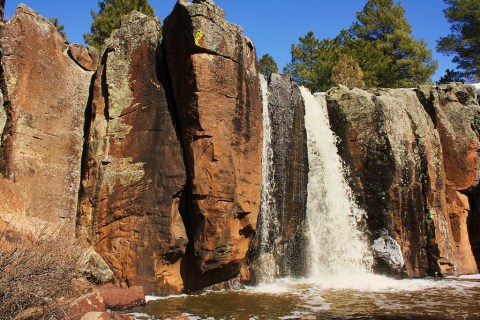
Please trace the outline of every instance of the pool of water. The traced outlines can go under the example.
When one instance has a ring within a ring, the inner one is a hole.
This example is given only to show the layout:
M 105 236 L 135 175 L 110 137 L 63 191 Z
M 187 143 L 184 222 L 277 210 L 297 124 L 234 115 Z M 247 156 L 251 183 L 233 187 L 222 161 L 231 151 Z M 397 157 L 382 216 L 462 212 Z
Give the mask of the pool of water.
M 262 319 L 282 319 L 297 318 L 308 315 L 313 316 L 317 319 L 480 319 L 480 275 L 453 278 L 394 280 L 377 276 L 334 283 L 327 280 L 321 283 L 312 283 L 300 280 L 282 279 L 275 283 L 233 291 L 208 292 L 196 295 L 181 295 L 165 297 L 150 297 L 146 306 L 134 309 L 131 313 L 138 319 L 172 319 L 181 315 L 187 315 L 192 319 L 233 319 L 237 320 Z

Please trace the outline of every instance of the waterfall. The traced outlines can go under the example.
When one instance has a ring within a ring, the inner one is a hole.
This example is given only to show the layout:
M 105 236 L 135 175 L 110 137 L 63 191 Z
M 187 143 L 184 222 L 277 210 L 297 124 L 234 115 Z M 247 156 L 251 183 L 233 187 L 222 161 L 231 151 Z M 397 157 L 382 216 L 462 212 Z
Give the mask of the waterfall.
M 327 114 L 325 98 L 318 95 L 318 100 L 306 89 L 302 87 L 301 91 L 305 104 L 305 119 L 307 135 L 309 165 L 307 215 L 307 238 L 309 243 L 308 254 L 308 264 L 310 272 L 310 279 L 314 282 L 345 280 L 371 273 L 371 267 L 373 259 L 361 232 L 357 229 L 357 224 L 364 214 L 357 206 L 353 200 L 352 193 L 344 177 L 343 163 L 340 157 L 336 146 L 337 138 L 331 130 Z
M 265 283 L 272 282 L 278 273 L 278 266 L 276 260 L 276 252 L 280 240 L 278 236 L 280 230 L 278 216 L 275 206 L 275 202 L 273 198 L 274 184 L 274 173 L 272 139 L 271 123 L 269 113 L 268 85 L 265 78 L 261 75 L 260 84 L 262 97 L 263 117 L 263 145 L 262 168 L 262 183 L 261 208 L 260 219 L 259 224 L 260 240 L 259 257 L 257 261 L 256 273 L 259 283 Z

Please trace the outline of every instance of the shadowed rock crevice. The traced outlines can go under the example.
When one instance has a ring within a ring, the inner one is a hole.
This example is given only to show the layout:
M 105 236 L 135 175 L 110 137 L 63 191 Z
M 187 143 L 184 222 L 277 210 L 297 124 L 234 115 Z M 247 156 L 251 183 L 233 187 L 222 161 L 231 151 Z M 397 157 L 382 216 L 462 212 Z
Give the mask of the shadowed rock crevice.
M 8 158 L 9 138 L 12 134 L 13 126 L 12 118 L 10 101 L 9 96 L 7 85 L 7 79 L 5 78 L 5 74 L 3 66 L 3 54 L 4 53 L 0 52 L 0 91 L 1 89 L 0 110 L 0 174 L 2 174 L 4 178 L 9 178 L 8 167 Z M 0 37 L 3 37 L 1 30 L 0 32 Z M 2 18 L 3 20 L 3 13 Z

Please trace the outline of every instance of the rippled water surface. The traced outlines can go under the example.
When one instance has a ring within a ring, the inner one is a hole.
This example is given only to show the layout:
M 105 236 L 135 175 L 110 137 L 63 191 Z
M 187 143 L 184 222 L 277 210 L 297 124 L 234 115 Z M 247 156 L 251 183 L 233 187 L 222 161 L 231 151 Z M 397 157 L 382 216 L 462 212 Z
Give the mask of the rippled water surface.
M 300 281 L 281 280 L 274 284 L 260 286 L 237 291 L 210 292 L 198 295 L 188 295 L 172 296 L 151 301 L 145 306 L 134 310 L 137 319 L 163 319 L 174 318 L 182 314 L 189 315 L 191 319 L 282 319 L 295 318 L 304 315 L 312 315 L 319 319 L 480 319 L 480 275 L 467 277 L 443 279 L 397 280 L 374 276 L 368 279 L 355 279 L 341 283 L 329 283 L 327 279 L 324 284 L 311 284 Z

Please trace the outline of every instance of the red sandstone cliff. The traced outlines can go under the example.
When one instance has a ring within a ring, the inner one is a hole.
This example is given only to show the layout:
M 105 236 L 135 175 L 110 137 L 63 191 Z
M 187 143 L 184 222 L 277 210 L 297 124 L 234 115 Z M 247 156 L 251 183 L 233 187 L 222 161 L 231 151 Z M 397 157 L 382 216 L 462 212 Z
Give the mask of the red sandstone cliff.
M 165 20 L 164 31 L 165 50 L 168 62 L 184 146 L 187 174 L 187 186 L 189 190 L 186 218 L 190 244 L 188 248 L 186 278 L 189 288 L 196 289 L 236 276 L 247 252 L 251 236 L 255 230 L 260 206 L 262 142 L 262 114 L 256 53 L 252 42 L 244 36 L 240 28 L 225 21 L 223 10 L 209 2 L 194 3 L 179 0 L 170 16 Z
M 163 294 L 181 292 L 184 288 L 181 273 L 181 264 L 187 242 L 187 237 L 181 215 L 183 190 L 186 180 L 181 144 L 177 136 L 174 116 L 171 112 L 172 104 L 166 88 L 167 76 L 159 45 L 160 33 L 159 20 L 134 12 L 122 20 L 122 26 L 112 34 L 103 46 L 101 62 L 97 70 L 92 94 L 91 113 L 87 119 L 88 131 L 84 157 L 84 166 L 78 222 L 79 235 L 89 240 L 114 271 L 118 282 L 123 286 L 143 285 L 148 293 Z

